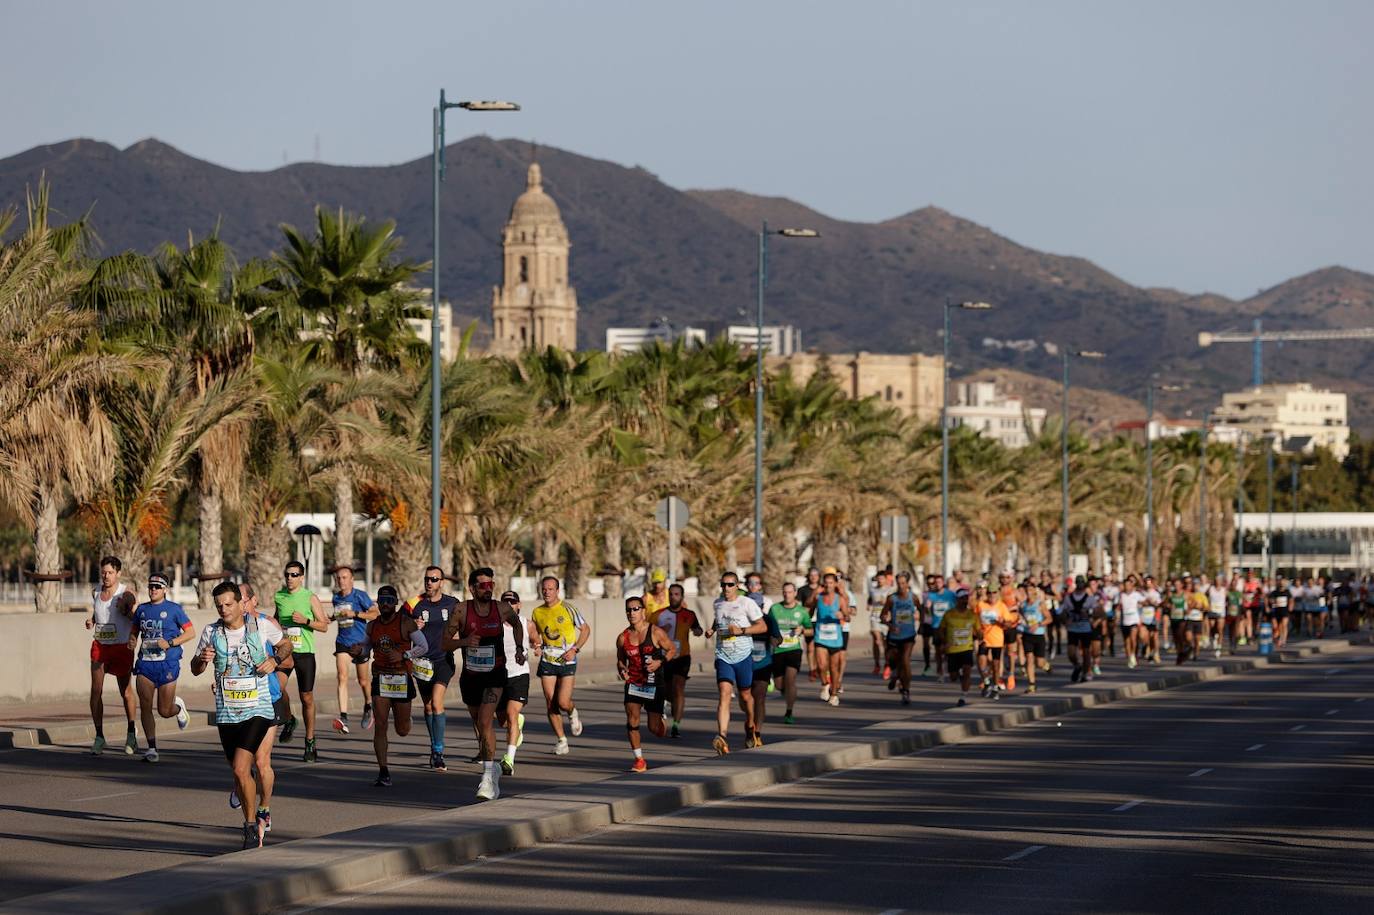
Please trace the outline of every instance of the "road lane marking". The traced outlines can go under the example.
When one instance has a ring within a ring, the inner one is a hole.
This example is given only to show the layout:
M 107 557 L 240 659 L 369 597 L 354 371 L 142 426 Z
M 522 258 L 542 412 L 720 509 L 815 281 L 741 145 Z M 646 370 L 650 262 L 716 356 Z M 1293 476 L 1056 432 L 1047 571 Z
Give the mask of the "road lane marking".
M 1251 752 L 1262 748 L 1266 745 L 1262 743 L 1258 743 L 1253 745 L 1246 748 L 1245 752 Z
M 1033 845 L 1006 857 L 1002 860 L 1008 862 L 1019 860 L 1046 848 L 1048 846 L 1040 845 Z
M 1141 800 L 1137 799 L 1121 805 L 1113 809 L 1113 812 L 1121 812 L 1128 811 L 1144 802 Z
M 1325 672 L 1328 676 L 1337 674 L 1344 673 L 1346 669 L 1338 667 L 1339 668 L 1335 668 L 1329 669 Z
M 1365 701 L 1366 697 L 1359 697 L 1354 700 L 1355 703 L 1361 703 Z
M 1336 709 L 1331 709 L 1324 713 L 1327 716 L 1335 715 L 1339 711 Z
M 1201 768 L 1189 774 L 1189 777 L 1200 777 L 1215 770 L 1212 768 Z
M 1290 728 L 1290 732 L 1295 732 L 1300 731 L 1305 729 L 1306 725 L 1302 724 L 1298 724 Z
M 77 803 L 130 796 L 140 793 L 137 791 L 124 792 L 74 799 L 73 802 Z
M 882 912 L 878 915 L 901 915 L 907 910 L 900 908 L 895 908 L 891 909 L 885 910 Z

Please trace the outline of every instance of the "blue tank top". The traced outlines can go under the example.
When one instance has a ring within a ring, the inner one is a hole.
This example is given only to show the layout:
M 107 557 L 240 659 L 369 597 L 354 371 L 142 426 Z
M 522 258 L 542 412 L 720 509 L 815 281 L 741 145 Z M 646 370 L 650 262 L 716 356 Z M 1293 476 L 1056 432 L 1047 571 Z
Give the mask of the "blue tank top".
M 914 595 L 910 593 L 904 598 L 897 593 L 891 595 L 891 617 L 889 625 L 889 638 L 896 639 L 903 639 L 914 638 L 917 630 L 917 616 Z
M 837 592 L 833 599 L 833 603 L 827 603 L 824 593 L 818 595 L 816 612 L 815 635 L 815 644 L 828 649 L 843 648 L 843 632 L 840 611 L 840 598 Z

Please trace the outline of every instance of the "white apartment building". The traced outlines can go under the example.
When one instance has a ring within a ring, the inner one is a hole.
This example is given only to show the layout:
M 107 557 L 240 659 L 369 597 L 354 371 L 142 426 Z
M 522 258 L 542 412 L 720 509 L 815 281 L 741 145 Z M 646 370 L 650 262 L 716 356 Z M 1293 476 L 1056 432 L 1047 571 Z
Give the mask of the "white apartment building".
M 440 349 L 442 361 L 448 362 L 456 358 L 458 342 L 454 335 L 452 310 L 448 302 L 440 301 Z M 431 320 L 429 312 L 432 293 L 430 288 L 414 290 L 418 300 L 422 301 L 426 312 L 424 317 L 407 319 L 408 324 L 418 337 L 428 345 L 431 340 Z
M 665 323 L 659 323 L 649 327 L 610 327 L 606 328 L 605 351 L 609 353 L 617 353 L 637 350 L 657 341 L 666 345 L 680 339 L 690 345 L 704 345 L 708 339 L 706 329 L 691 327 L 677 328 Z
M 1046 410 L 1039 408 L 1026 408 L 1019 398 L 1007 397 L 998 392 L 995 384 L 991 382 L 952 383 L 953 402 L 946 410 L 948 427 L 953 428 L 968 427 L 982 435 L 993 438 L 1008 448 L 1022 448 L 1042 430 L 1046 416 Z
M 1224 395 L 1222 405 L 1211 415 L 1215 424 L 1236 429 L 1244 437 L 1252 440 L 1269 435 L 1275 436 L 1274 447 L 1279 448 L 1285 440 L 1300 437 L 1311 438 L 1306 450 L 1319 446 L 1327 447 L 1338 460 L 1343 460 L 1349 453 L 1349 432 L 1346 394 L 1322 389 L 1315 389 L 1308 383 L 1268 384 Z
M 800 330 L 792 325 L 763 325 L 762 330 L 763 345 L 767 354 L 778 356 L 790 356 L 801 351 L 802 347 Z M 759 329 L 754 325 L 729 325 L 726 330 L 726 337 L 728 341 L 752 350 L 759 338 Z

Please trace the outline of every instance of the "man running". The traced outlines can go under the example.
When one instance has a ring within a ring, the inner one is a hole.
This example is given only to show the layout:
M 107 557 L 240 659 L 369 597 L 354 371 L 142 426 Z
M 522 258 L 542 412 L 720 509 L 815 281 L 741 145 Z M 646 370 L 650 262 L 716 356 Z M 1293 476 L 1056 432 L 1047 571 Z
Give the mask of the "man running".
M 627 733 L 634 760 L 630 771 L 643 774 L 648 768 L 641 745 L 640 726 L 642 712 L 647 711 L 650 732 L 661 739 L 668 733 L 664 715 L 664 689 L 658 675 L 664 663 L 674 657 L 675 651 L 672 642 L 659 627 L 650 625 L 646 617 L 644 601 L 642 597 L 632 596 L 625 600 L 627 627 L 616 638 L 618 676 L 624 681 L 624 703 Z
M 274 594 L 276 621 L 291 642 L 293 661 L 292 667 L 278 671 L 283 696 L 287 696 L 286 684 L 292 674 L 296 675 L 306 732 L 303 762 L 317 762 L 315 731 L 315 708 L 313 691 L 316 678 L 316 662 L 314 633 L 327 631 L 329 620 L 319 599 L 304 586 L 304 567 L 301 562 L 293 560 L 286 564 L 284 571 L 285 585 Z M 280 737 L 283 744 L 291 741 L 298 720 L 292 714 Z M 287 697 L 288 710 L 291 703 Z
M 501 772 L 495 757 L 495 712 L 507 685 L 506 666 L 509 660 L 519 665 L 525 663 L 524 638 L 518 613 L 503 601 L 493 599 L 495 581 L 493 568 L 482 567 L 473 570 L 468 576 L 468 587 L 475 596 L 462 603 L 445 628 L 443 639 L 444 649 L 451 651 L 462 648 L 463 666 L 459 679 L 460 691 L 478 738 L 478 750 L 483 772 L 476 794 L 482 800 L 494 800 L 500 797 L 499 781 Z M 509 628 L 513 633 L 515 652 L 512 660 L 505 655 L 505 632 Z
M 916 595 L 912 592 L 910 574 L 904 571 L 896 576 L 894 591 L 886 596 L 880 612 L 886 633 L 885 640 L 886 645 L 885 666 L 889 669 L 888 690 L 900 687 L 902 705 L 910 705 L 911 657 L 917 632 L 919 615 Z
M 92 755 L 100 756 L 105 747 L 103 690 L 106 676 L 114 676 L 123 701 L 127 723 L 125 753 L 132 756 L 137 750 L 135 723 L 135 696 L 131 680 L 134 655 L 129 645 L 133 629 L 133 616 L 136 606 L 134 591 L 119 580 L 123 562 L 117 557 L 107 556 L 99 560 L 100 587 L 92 592 L 92 614 L 84 623 L 93 636 L 90 652 L 91 669 L 90 710 L 96 735 L 91 748 Z
M 454 654 L 442 645 L 445 630 L 453 616 L 458 603 L 456 598 L 444 593 L 445 573 L 438 566 L 429 566 L 424 571 L 424 590 L 409 611 L 419 625 L 427 645 L 425 657 L 415 659 L 412 666 L 418 692 L 423 702 L 424 720 L 430 743 L 428 765 L 438 773 L 448 771 L 445 758 L 447 721 L 445 703 L 447 689 L 455 673 Z
M 1137 579 L 1133 573 L 1126 578 L 1124 587 L 1119 596 L 1120 620 L 1124 651 L 1126 655 L 1128 669 L 1137 668 L 1138 633 L 1141 622 L 1141 612 L 1144 596 L 1138 588 Z
M 257 786 L 251 771 L 256 760 L 261 778 L 268 784 L 274 779 L 269 759 L 257 759 L 257 751 L 272 726 L 274 715 L 267 678 L 276 670 L 276 656 L 271 649 L 285 637 L 279 625 L 264 616 L 246 620 L 238 584 L 226 581 L 214 587 L 212 595 L 219 620 L 203 629 L 191 667 L 192 675 L 199 676 L 209 668 L 213 669 L 217 727 L 223 751 L 232 769 L 244 819 L 242 848 L 261 847 L 267 825 L 258 817 Z
M 1156 665 L 1161 664 L 1159 636 L 1164 598 L 1156 587 L 1154 577 L 1146 575 L 1144 581 L 1144 588 L 1140 608 L 1140 617 L 1143 636 L 1138 637 L 1138 642 L 1142 643 L 1147 657 Z
M 1210 606 L 1206 590 L 1206 576 L 1199 576 L 1193 583 L 1192 590 L 1185 594 L 1185 614 L 1184 623 L 1180 628 L 1182 639 L 1175 639 L 1178 649 L 1176 665 L 1181 665 L 1188 659 L 1197 659 L 1202 638 L 1205 618 Z
M 1206 647 L 1213 649 L 1215 658 L 1220 658 L 1227 611 L 1227 589 L 1220 575 L 1210 580 L 1204 574 L 1199 580 L 1205 585 L 1208 604 L 1206 615 Z
M 872 674 L 888 679 L 892 676 L 891 666 L 887 659 L 886 637 L 887 633 L 887 625 L 883 621 L 882 613 L 888 598 L 896 590 L 892 567 L 889 566 L 878 572 L 870 583 L 867 597 L 870 626 L 870 637 L 874 668 Z
M 668 588 L 669 602 L 667 608 L 651 614 L 646 608 L 646 617 L 651 624 L 662 630 L 674 646 L 674 657 L 663 666 L 662 683 L 666 690 L 672 718 L 670 736 L 677 739 L 680 735 L 680 727 L 685 714 L 685 685 L 690 676 L 691 660 L 690 636 L 700 636 L 704 633 L 695 613 L 685 606 L 685 591 L 682 585 L 675 583 Z
M 148 579 L 149 601 L 138 606 L 133 617 L 134 627 L 128 645 L 138 659 L 134 667 L 142 723 L 148 748 L 143 757 L 145 762 L 156 763 L 159 759 L 156 735 L 156 716 L 176 719 L 179 730 L 185 730 L 190 721 L 184 700 L 176 695 L 177 681 L 180 673 L 183 650 L 181 646 L 195 638 L 195 629 L 182 607 L 166 598 L 169 583 L 162 574 L 154 574 Z
M 715 671 L 718 690 L 717 733 L 711 744 L 718 756 L 729 754 L 728 735 L 732 693 L 738 691 L 740 704 L 744 717 L 749 745 L 753 747 L 753 700 L 751 689 L 753 681 L 752 636 L 768 630 L 761 611 L 754 601 L 739 593 L 739 580 L 735 573 L 726 571 L 720 582 L 721 596 L 715 599 L 713 606 L 713 621 L 705 633 L 707 638 L 716 638 Z
M 497 708 L 497 723 L 508 731 L 506 750 L 500 760 L 502 774 L 508 776 L 514 775 L 516 754 L 523 742 L 525 718 L 522 710 L 528 702 L 530 687 L 530 671 L 529 656 L 542 650 L 537 628 L 521 613 L 521 598 L 515 591 L 505 591 L 500 599 L 514 610 L 518 623 L 507 626 L 504 632 L 504 650 L 506 658 L 506 682 Z M 528 647 L 527 655 L 521 663 L 515 663 L 516 648 L 515 635 L 517 630 L 524 633 Z
M 980 634 L 977 660 L 981 678 L 981 695 L 985 698 L 999 699 L 1003 690 L 1001 674 L 1005 644 L 1006 627 L 1010 619 L 1007 608 L 999 596 L 991 594 L 987 584 L 981 581 L 975 588 L 973 604 L 979 620 Z
M 798 591 L 798 600 L 806 607 L 811 607 L 811 600 L 813 595 L 822 589 L 820 569 L 813 566 L 807 571 L 807 578 Z M 809 679 L 813 681 L 818 679 L 820 675 L 815 662 L 814 636 L 809 636 L 805 638 L 806 646 L 806 657 Z
M 1279 575 L 1276 586 L 1269 592 L 1269 613 L 1273 620 L 1274 638 L 1274 647 L 1281 649 L 1286 645 L 1292 601 L 1292 594 L 1286 577 Z
M 1092 680 L 1092 649 L 1095 617 L 1098 609 L 1098 597 L 1089 590 L 1087 579 L 1081 575 L 1074 579 L 1074 590 L 1065 596 L 1060 609 L 1065 619 L 1068 638 L 1068 652 L 1073 668 L 1070 680 L 1076 682 Z
M 366 624 L 377 617 L 380 609 L 365 592 L 354 586 L 354 570 L 348 566 L 336 566 L 333 571 L 337 587 L 332 597 L 333 612 L 331 618 L 337 626 L 334 654 L 336 665 L 339 713 L 333 722 L 334 729 L 344 734 L 350 734 L 348 712 L 350 667 L 355 674 L 363 699 L 362 730 L 372 727 L 371 680 L 371 663 L 362 650 L 366 637 Z
M 660 568 L 652 571 L 649 576 L 649 587 L 643 596 L 646 616 L 652 620 L 656 614 L 669 606 L 670 598 L 668 591 L 666 571 Z
M 947 587 L 943 576 L 938 574 L 931 576 L 924 602 L 924 619 L 922 624 L 923 646 L 923 677 L 930 676 L 931 656 L 931 648 L 934 647 L 936 667 L 935 673 L 937 680 L 942 680 L 946 673 L 946 650 L 943 643 L 942 628 L 943 616 L 955 605 L 956 593 Z
M 362 654 L 371 661 L 373 683 L 369 684 L 378 722 L 373 736 L 374 754 L 379 768 L 374 787 L 392 787 L 392 781 L 388 763 L 388 729 L 394 725 L 396 736 L 401 739 L 410 733 L 412 722 L 412 703 L 418 692 L 412 676 L 415 660 L 426 658 L 429 646 L 416 618 L 399 610 L 399 594 L 394 586 L 384 585 L 378 591 L 375 616 L 365 624 Z
M 1115 640 L 1116 632 L 1118 603 L 1121 590 L 1117 583 L 1114 575 L 1108 575 L 1102 582 L 1099 593 L 1104 612 L 1104 620 L 1100 628 L 1107 649 L 1112 657 L 1116 657 L 1116 645 Z M 1099 645 L 1099 657 L 1101 648 Z
M 1048 673 L 1050 665 L 1046 658 L 1047 651 L 1046 636 L 1051 614 L 1052 601 L 1038 586 L 1031 584 L 1026 590 L 1026 596 L 1019 612 L 1024 628 L 1022 647 L 1026 656 L 1027 694 L 1037 692 L 1037 673 L 1042 670 Z
M 765 612 L 767 608 L 762 591 L 763 586 L 761 576 L 758 576 L 747 597 L 759 605 L 766 628 L 765 633 L 753 635 L 751 658 L 753 665 L 753 678 L 750 690 L 753 698 L 752 733 L 746 735 L 746 748 L 763 746 L 763 727 L 766 716 L 766 694 L 773 690 L 772 677 L 774 650 L 781 642 L 781 631 L 770 613 Z M 757 577 L 752 572 L 750 578 Z
M 797 684 L 803 652 L 803 640 L 813 634 L 810 611 L 798 600 L 798 589 L 792 582 L 785 582 L 782 587 L 782 600 L 772 605 L 769 612 L 780 633 L 780 642 L 773 651 L 772 681 L 782 690 L 786 708 L 783 722 L 790 725 L 795 723 L 794 709 L 796 698 Z
M 561 599 L 559 578 L 549 575 L 540 580 L 542 603 L 533 610 L 532 618 L 542 643 L 542 650 L 537 672 L 546 701 L 547 716 L 555 736 L 554 754 L 561 755 L 569 754 L 569 742 L 561 717 L 567 714 L 570 736 L 580 736 L 584 728 L 573 699 L 579 653 L 591 636 L 591 628 L 578 609 Z
M 840 587 L 838 574 L 832 571 L 825 573 L 821 590 L 812 594 L 809 607 L 813 613 L 813 628 L 815 632 L 816 664 L 820 669 L 823 684 L 820 694 L 820 700 L 834 706 L 839 706 L 839 691 L 842 683 L 846 660 L 846 652 L 843 625 L 851 610 L 846 593 Z
M 970 687 L 979 622 L 978 618 L 970 607 L 970 597 L 967 591 L 956 592 L 955 606 L 943 616 L 941 624 L 941 639 L 946 648 L 948 668 L 951 681 L 960 682 L 961 694 L 957 704 L 962 707 L 966 705 Z

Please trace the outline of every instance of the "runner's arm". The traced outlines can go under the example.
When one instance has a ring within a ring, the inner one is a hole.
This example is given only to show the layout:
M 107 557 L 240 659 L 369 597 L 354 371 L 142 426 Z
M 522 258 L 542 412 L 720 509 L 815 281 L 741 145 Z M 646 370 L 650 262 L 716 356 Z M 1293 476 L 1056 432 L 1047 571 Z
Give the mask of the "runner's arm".
M 889 594 L 884 600 L 880 613 L 880 623 L 887 625 L 891 621 L 893 596 Z
M 442 650 L 448 652 L 454 651 L 463 647 L 462 623 L 466 615 L 458 612 L 456 607 L 454 612 L 450 617 L 443 631 L 440 644 Z
M 677 650 L 672 641 L 663 630 L 656 626 L 651 627 L 652 637 L 655 645 L 664 651 L 664 662 L 669 661 L 674 659 L 677 655 Z
M 311 606 L 312 618 L 305 623 L 307 627 L 316 632 L 324 632 L 328 630 L 329 622 L 329 616 L 325 613 L 322 602 L 313 594 L 311 596 Z
M 624 649 L 624 631 L 616 639 L 617 671 L 618 679 L 625 680 L 628 673 L 628 664 Z
M 502 618 L 510 626 L 512 631 L 517 663 L 523 663 L 525 654 L 525 635 L 522 631 L 521 618 L 513 606 L 504 600 L 500 602 Z

